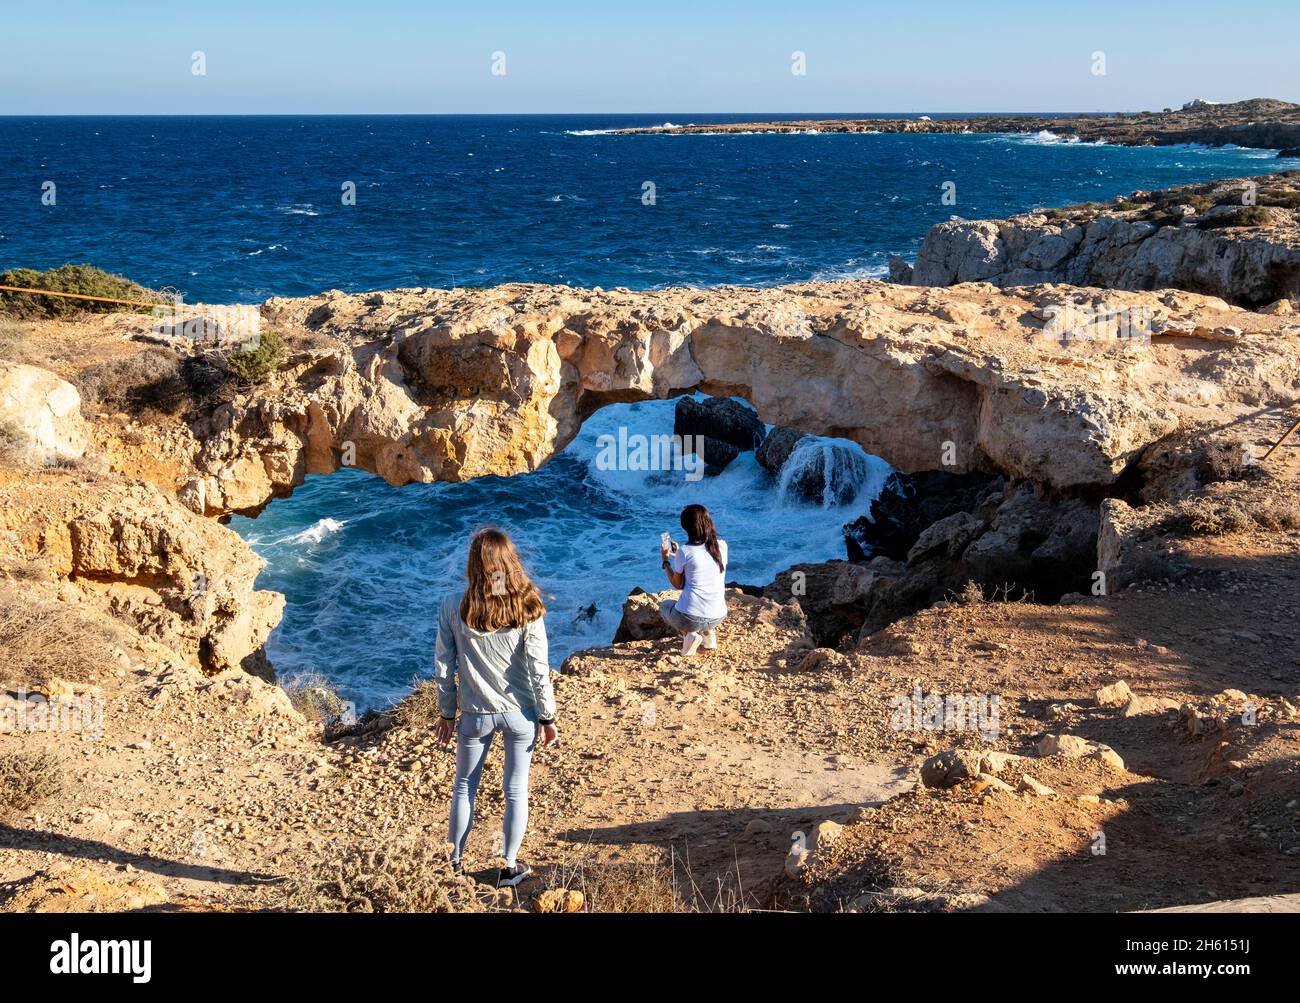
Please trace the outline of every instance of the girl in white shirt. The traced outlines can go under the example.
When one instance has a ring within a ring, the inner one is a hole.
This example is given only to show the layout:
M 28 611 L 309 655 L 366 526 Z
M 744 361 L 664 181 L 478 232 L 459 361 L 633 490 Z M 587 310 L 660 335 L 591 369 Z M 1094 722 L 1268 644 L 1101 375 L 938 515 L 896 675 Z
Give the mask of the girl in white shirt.
M 692 656 L 701 646 L 708 651 L 717 647 L 717 628 L 728 614 L 725 596 L 725 572 L 729 561 L 726 541 L 719 539 L 711 516 L 706 507 L 694 503 L 681 512 L 680 523 L 688 538 L 684 546 L 671 542 L 668 549 L 661 549 L 662 565 L 672 586 L 682 590 L 678 599 L 661 602 L 660 611 L 665 622 L 683 636 L 682 655 Z

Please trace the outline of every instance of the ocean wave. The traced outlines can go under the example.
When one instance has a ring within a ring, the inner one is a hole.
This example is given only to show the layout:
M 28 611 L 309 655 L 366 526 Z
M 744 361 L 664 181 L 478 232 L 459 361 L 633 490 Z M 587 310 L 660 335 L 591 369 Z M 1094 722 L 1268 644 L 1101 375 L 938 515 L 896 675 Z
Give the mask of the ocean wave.
M 289 536 L 280 541 L 285 544 L 296 545 L 306 544 L 315 545 L 320 543 L 325 539 L 338 533 L 345 527 L 346 522 L 327 517 L 320 519 L 306 529 Z

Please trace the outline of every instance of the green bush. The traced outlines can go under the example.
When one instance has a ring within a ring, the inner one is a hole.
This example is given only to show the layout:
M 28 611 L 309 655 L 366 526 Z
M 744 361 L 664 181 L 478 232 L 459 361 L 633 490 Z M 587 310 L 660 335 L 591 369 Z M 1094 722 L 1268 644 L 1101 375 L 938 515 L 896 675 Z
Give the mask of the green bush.
M 1263 225 L 1268 222 L 1269 216 L 1264 207 L 1257 206 L 1244 206 L 1231 212 L 1217 214 L 1204 219 L 1197 225 L 1202 229 L 1255 226 Z
M 282 337 L 272 329 L 261 333 L 255 348 L 233 352 L 227 362 L 229 372 L 243 384 L 260 384 L 265 382 L 278 368 L 284 357 L 284 347 Z
M 45 272 L 28 269 L 16 269 L 0 272 L 0 285 L 47 289 L 52 291 L 162 304 L 166 299 L 159 293 L 90 265 L 68 264 Z M 0 311 L 21 318 L 47 318 L 64 316 L 78 312 L 112 312 L 131 309 L 120 305 L 59 297 L 0 291 Z

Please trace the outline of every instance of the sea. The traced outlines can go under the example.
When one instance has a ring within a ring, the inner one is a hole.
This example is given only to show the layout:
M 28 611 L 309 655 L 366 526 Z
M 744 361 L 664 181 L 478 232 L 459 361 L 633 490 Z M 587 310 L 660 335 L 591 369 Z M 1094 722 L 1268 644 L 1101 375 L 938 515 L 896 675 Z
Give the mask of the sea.
M 0 117 L 0 270 L 87 262 L 200 303 L 254 303 L 269 297 L 404 287 L 477 287 L 519 281 L 643 289 L 883 277 L 891 253 L 913 258 L 929 225 L 953 218 L 992 218 L 1178 184 L 1283 169 L 1274 151 L 1186 146 L 1137 148 L 1067 142 L 1050 132 L 986 135 L 796 134 L 614 135 L 609 130 L 629 126 L 765 120 L 753 115 L 664 114 L 649 116 Z M 672 432 L 673 401 L 610 406 L 590 417 L 576 440 L 538 471 L 509 478 L 395 488 L 356 470 L 310 479 L 289 498 L 275 501 L 255 519 L 235 517 L 230 524 L 269 563 L 258 584 L 287 595 L 286 615 L 267 646 L 281 679 L 320 674 L 360 706 L 387 706 L 430 672 L 437 603 L 460 589 L 468 534 L 486 524 L 512 531 L 547 600 L 553 666 L 574 650 L 610 642 L 628 591 L 664 585 L 656 551 L 661 531 L 680 536 L 676 513 L 690 501 L 708 505 L 731 549 L 731 580 L 762 585 L 793 563 L 845 557 L 842 524 L 866 512 L 890 471 L 879 458 L 859 456 L 844 467 L 853 489 L 806 500 L 744 453 L 718 477 L 695 482 L 653 471 L 607 471 L 596 462 L 598 437 L 621 427 L 648 435 Z M 813 463 L 858 447 L 812 440 L 793 462 Z

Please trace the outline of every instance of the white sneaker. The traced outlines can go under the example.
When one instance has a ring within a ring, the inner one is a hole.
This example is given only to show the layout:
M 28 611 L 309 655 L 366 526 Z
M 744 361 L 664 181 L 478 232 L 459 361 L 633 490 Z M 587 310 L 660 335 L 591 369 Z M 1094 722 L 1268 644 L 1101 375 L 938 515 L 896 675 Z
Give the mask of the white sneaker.
M 683 637 L 681 654 L 684 656 L 694 656 L 703 639 L 703 635 L 698 632 L 692 631 L 685 634 Z
M 712 629 L 703 633 L 702 648 L 706 650 L 713 650 L 717 648 L 718 644 L 716 629 Z

